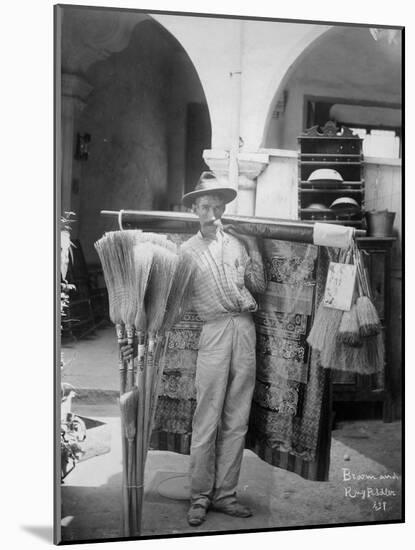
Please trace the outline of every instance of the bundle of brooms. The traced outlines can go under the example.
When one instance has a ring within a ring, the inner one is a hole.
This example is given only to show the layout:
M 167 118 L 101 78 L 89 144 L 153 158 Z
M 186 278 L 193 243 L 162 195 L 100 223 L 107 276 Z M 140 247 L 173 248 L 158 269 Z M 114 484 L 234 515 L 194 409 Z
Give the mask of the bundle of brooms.
M 124 230 L 107 233 L 94 244 L 101 262 L 108 292 L 110 318 L 115 325 L 119 347 L 126 341 L 133 345 L 137 355 L 136 369 L 133 356 L 125 362 L 120 351 L 119 360 L 120 386 L 120 402 L 123 467 L 122 500 L 122 535 L 127 536 L 140 535 L 143 504 L 145 463 L 156 410 L 158 394 L 168 342 L 169 331 L 185 311 L 194 269 L 192 260 L 178 251 L 176 245 L 163 236 L 138 230 Z
M 319 306 L 311 329 L 307 341 L 313 349 L 319 352 L 319 362 L 323 367 L 343 371 L 369 375 L 381 372 L 384 366 L 384 345 L 380 319 L 374 305 L 369 283 L 360 252 L 355 241 L 350 250 L 339 259 L 345 263 L 353 262 L 357 267 L 356 288 L 350 310 L 346 311 L 325 307 L 322 300 Z

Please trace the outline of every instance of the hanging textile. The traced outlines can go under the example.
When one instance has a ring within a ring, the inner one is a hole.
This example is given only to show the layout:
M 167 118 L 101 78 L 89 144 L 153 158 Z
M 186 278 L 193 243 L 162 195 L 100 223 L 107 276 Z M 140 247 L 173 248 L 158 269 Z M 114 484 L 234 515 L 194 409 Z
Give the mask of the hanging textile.
M 313 245 L 298 244 L 266 239 L 264 243 L 263 261 L 266 269 L 268 284 L 266 292 L 259 298 L 259 309 L 255 316 L 257 335 L 257 376 L 246 446 L 268 463 L 296 473 L 310 480 L 326 480 L 328 476 L 328 465 L 330 445 L 330 421 L 331 415 L 329 375 L 318 363 L 318 357 L 312 353 L 306 342 L 306 338 L 311 325 L 315 304 L 323 294 L 327 265 L 323 250 Z
M 254 317 L 257 331 L 257 376 L 246 446 L 268 463 L 295 472 L 309 480 L 326 480 L 328 475 L 331 407 L 329 396 L 329 371 L 319 367 L 306 342 L 316 302 L 323 293 L 328 264 L 322 253 L 325 249 L 310 245 L 263 239 L 263 257 L 268 283 L 265 293 L 257 297 L 259 308 Z M 198 343 L 202 322 L 194 312 L 188 312 L 171 332 L 151 443 L 151 448 L 188 454 L 190 450 L 192 419 L 196 403 L 196 394 L 194 384 Z M 168 235 L 176 242 L 183 242 L 191 235 Z

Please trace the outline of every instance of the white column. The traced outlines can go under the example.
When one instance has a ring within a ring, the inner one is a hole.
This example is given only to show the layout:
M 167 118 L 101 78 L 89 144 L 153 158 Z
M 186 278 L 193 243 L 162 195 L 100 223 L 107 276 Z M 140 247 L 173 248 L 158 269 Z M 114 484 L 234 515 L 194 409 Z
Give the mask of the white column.
M 259 153 L 239 153 L 237 159 L 238 157 L 239 176 L 237 213 L 241 215 L 254 216 L 256 209 L 256 198 L 257 178 L 269 163 L 269 158 L 267 154 Z

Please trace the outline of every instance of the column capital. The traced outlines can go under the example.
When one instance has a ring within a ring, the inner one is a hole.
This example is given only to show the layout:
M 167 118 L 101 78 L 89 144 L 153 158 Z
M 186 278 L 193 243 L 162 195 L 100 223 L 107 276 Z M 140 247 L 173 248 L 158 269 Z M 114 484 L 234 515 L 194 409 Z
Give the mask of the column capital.
M 254 181 L 261 173 L 269 163 L 269 154 L 262 152 L 239 152 L 237 156 L 238 167 L 239 175 Z M 228 151 L 221 149 L 211 149 L 203 151 L 203 158 L 210 169 L 219 178 L 228 177 L 230 155 Z
M 239 170 L 239 174 L 250 180 L 255 180 L 261 173 L 269 163 L 269 154 L 254 152 L 250 153 L 239 153 L 237 156 L 238 166 Z
M 221 149 L 211 149 L 203 151 L 203 158 L 205 162 L 218 179 L 228 178 L 229 168 L 229 160 L 230 156 L 228 151 Z
M 238 196 L 236 203 L 232 205 L 233 210 L 242 215 L 254 215 L 255 209 L 255 198 L 256 194 L 257 178 L 269 163 L 269 154 L 261 152 L 239 152 L 236 159 L 238 164 L 238 180 L 237 184 Z M 203 156 L 204 160 L 219 181 L 229 184 L 229 174 L 230 154 L 227 150 L 219 149 L 212 149 L 203 151 Z

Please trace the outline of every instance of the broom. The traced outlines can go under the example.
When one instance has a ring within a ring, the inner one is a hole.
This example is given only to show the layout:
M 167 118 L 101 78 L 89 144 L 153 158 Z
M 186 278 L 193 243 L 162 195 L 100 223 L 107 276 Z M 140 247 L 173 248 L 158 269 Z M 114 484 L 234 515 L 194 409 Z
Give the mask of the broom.
M 323 367 L 329 368 L 331 365 L 330 361 L 333 356 L 336 345 L 337 335 L 343 314 L 343 310 L 325 307 L 322 299 L 318 307 L 307 341 L 312 348 L 320 352 L 320 362 Z M 337 261 L 344 262 L 348 262 L 351 257 L 351 248 L 337 253 Z M 329 260 L 334 261 L 333 256 Z
M 150 430 L 149 421 L 149 414 L 154 372 L 154 358 L 157 333 L 161 330 L 166 310 L 167 302 L 171 287 L 173 281 L 178 260 L 176 244 L 172 243 L 174 247 L 175 252 L 172 251 L 172 247 L 163 247 L 158 245 L 154 245 L 154 253 L 153 266 L 149 281 L 148 288 L 146 295 L 146 308 L 148 327 L 148 340 L 145 372 L 144 377 L 145 381 L 144 412 L 144 435 L 143 442 L 147 443 Z M 143 450 L 143 470 L 145 465 L 146 447 Z
M 168 297 L 166 306 L 166 310 L 160 331 L 164 337 L 164 346 L 162 338 L 155 355 L 155 373 L 152 384 L 150 401 L 151 405 L 149 430 L 147 442 L 147 449 L 149 446 L 151 437 L 152 425 L 153 427 L 156 411 L 160 384 L 164 368 L 166 353 L 171 329 L 180 319 L 188 308 L 190 303 L 191 295 L 191 289 L 196 267 L 194 261 L 190 255 L 180 252 L 178 257 L 178 261 L 174 277 Z
M 136 294 L 134 324 L 137 335 L 138 343 L 138 360 L 135 393 L 136 393 L 139 405 L 136 409 L 134 421 L 137 437 L 136 442 L 133 480 L 134 478 L 133 506 L 135 521 L 134 527 L 139 534 L 141 530 L 141 524 L 143 501 L 144 480 L 143 477 L 144 473 L 141 464 L 141 459 L 143 452 L 143 428 L 144 424 L 143 409 L 145 386 L 145 381 L 143 377 L 144 369 L 145 346 L 146 314 L 144 304 L 145 294 L 153 262 L 153 250 L 150 243 L 142 243 L 139 238 L 136 238 L 133 248 L 134 268 L 134 286 Z
M 384 367 L 384 346 L 382 334 L 378 334 L 363 339 L 361 347 L 354 347 L 339 341 L 336 342 L 336 346 L 331 357 L 326 358 L 332 369 L 347 372 L 351 372 L 366 375 L 370 375 L 381 372 Z
M 121 314 L 124 320 L 128 344 L 134 346 L 135 329 L 134 324 L 138 306 L 139 296 L 137 290 L 137 280 L 140 276 L 141 272 L 139 263 L 135 262 L 134 251 L 135 238 L 138 232 L 134 230 L 116 232 L 114 235 L 123 264 L 124 278 L 124 287 L 125 291 Z M 126 389 L 131 391 L 134 381 L 134 353 L 128 361 Z
M 102 265 L 104 277 L 108 292 L 109 300 L 109 312 L 111 321 L 115 324 L 119 347 L 125 336 L 125 329 L 122 315 L 122 311 L 124 299 L 124 273 L 122 260 L 115 244 L 114 231 L 106 234 L 94 244 Z M 130 532 L 129 503 L 127 485 L 128 487 L 127 455 L 126 440 L 122 434 L 123 478 L 122 487 L 123 511 L 123 531 L 127 536 Z M 125 392 L 126 380 L 126 372 L 125 365 L 120 352 L 119 357 L 120 385 L 120 396 Z M 121 414 L 121 429 L 123 435 L 124 432 L 124 420 Z
M 151 270 L 153 263 L 153 257 L 154 253 L 151 245 L 155 244 L 166 248 L 176 253 L 176 248 L 175 244 L 168 240 L 166 236 L 154 233 L 140 231 L 135 237 L 137 245 L 135 252 L 142 265 L 142 273 L 138 283 L 139 291 L 143 299 L 138 303 L 137 314 L 135 320 L 135 327 L 137 332 L 138 342 L 138 367 L 137 374 L 144 369 L 145 346 L 146 316 L 144 304 L 144 297 Z
M 357 267 L 359 286 L 359 296 L 356 302 L 356 309 L 360 330 L 360 335 L 364 338 L 379 334 L 381 329 L 381 323 L 377 312 L 372 300 L 372 297 L 369 283 L 365 271 L 361 257 L 361 253 L 355 244 L 354 249 L 355 260 Z
M 154 255 L 153 248 L 150 242 L 143 241 L 138 238 L 134 247 L 134 258 L 135 264 L 141 266 L 136 271 L 136 281 L 135 283 L 137 291 L 136 313 L 134 323 L 138 340 L 138 350 L 137 385 L 139 385 L 138 380 L 139 373 L 143 371 L 145 354 L 145 336 L 147 325 L 147 319 L 144 300 L 147 287 L 153 263 L 153 257 Z
M 126 327 L 128 343 L 133 345 L 135 328 L 134 324 L 138 315 L 138 310 L 143 311 L 144 293 L 152 258 L 147 249 L 140 256 L 134 251 L 140 232 L 136 230 L 108 232 L 101 240 L 103 246 L 97 245 L 102 257 L 103 269 L 111 275 L 108 280 L 113 282 L 111 287 L 110 314 L 113 321 L 118 321 L 121 326 Z M 127 451 L 124 433 L 132 433 L 128 418 L 125 418 L 125 400 L 138 399 L 138 392 L 132 389 L 134 380 L 134 361 L 132 357 L 128 364 L 128 379 L 126 380 L 125 367 L 122 371 L 122 379 L 120 383 L 120 400 L 122 431 L 123 457 L 123 495 L 124 517 L 124 533 L 129 534 L 135 531 L 137 527 L 135 520 L 131 521 L 130 513 L 136 518 L 139 497 L 136 490 L 136 478 L 135 471 L 132 466 L 135 462 L 131 448 L 134 440 L 129 442 Z M 117 320 L 114 316 L 113 299 L 116 305 Z M 120 337 L 125 335 L 117 331 Z M 126 394 L 124 393 L 126 388 L 130 391 Z M 136 413 L 134 423 L 138 415 Z M 126 489 L 129 487 L 135 490 Z
M 352 301 L 352 305 L 349 311 L 344 311 L 342 317 L 339 327 L 337 338 L 340 342 L 353 347 L 357 347 L 361 346 L 361 342 L 360 329 L 357 315 L 356 296 L 356 290 L 355 288 Z M 346 256 L 346 260 L 352 262 L 354 261 L 353 247 L 352 247 L 349 254 Z
M 341 320 L 338 331 L 337 338 L 340 342 L 353 347 L 360 347 L 362 343 L 359 330 L 360 329 L 358 321 L 356 304 L 354 303 L 349 311 L 344 311 Z
M 125 329 L 122 317 L 123 294 L 124 296 L 123 283 L 124 276 L 122 266 L 119 261 L 119 257 L 114 248 L 113 241 L 113 237 L 112 233 L 108 233 L 95 243 L 95 248 L 100 259 L 103 270 L 104 279 L 107 287 L 109 302 L 109 315 L 116 328 L 118 343 L 120 344 L 121 340 L 125 338 Z M 123 379 L 125 375 L 123 362 L 120 354 L 121 393 L 124 391 L 125 381 Z
M 367 368 L 368 374 L 372 374 L 376 373 L 383 372 L 385 363 L 385 353 L 383 335 L 380 331 L 380 333 L 364 339 L 364 345 L 365 357 Z
M 351 317 L 354 311 L 356 319 L 350 322 L 348 326 L 349 331 L 348 338 L 346 338 L 346 331 L 341 332 L 339 327 L 339 337 L 330 357 L 325 357 L 324 361 L 334 369 L 342 371 L 359 373 L 365 375 L 375 374 L 382 371 L 384 367 L 384 346 L 383 337 L 381 333 L 376 334 L 364 332 L 365 337 L 361 339 L 362 333 L 360 329 L 357 302 L 357 300 L 349 312 L 344 313 L 342 320 L 343 324 L 344 316 L 348 313 Z M 358 273 L 357 284 L 360 296 L 362 294 L 362 281 Z M 370 293 L 370 289 L 367 280 L 363 282 L 366 292 Z

